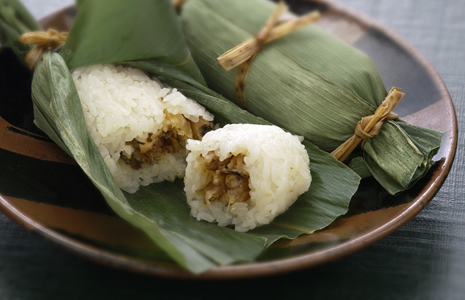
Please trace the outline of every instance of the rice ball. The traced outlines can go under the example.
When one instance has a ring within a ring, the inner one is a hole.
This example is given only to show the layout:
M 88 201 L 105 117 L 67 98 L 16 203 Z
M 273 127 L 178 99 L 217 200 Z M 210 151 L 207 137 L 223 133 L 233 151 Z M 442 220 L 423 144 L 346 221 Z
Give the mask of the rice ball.
M 185 147 L 188 139 L 201 139 L 205 131 L 213 128 L 213 116 L 203 106 L 181 94 L 176 88 L 172 88 L 149 76 L 139 69 L 111 64 L 101 64 L 78 68 L 72 71 L 72 75 L 81 103 L 87 128 L 118 186 L 125 191 L 132 193 L 136 192 L 139 187 L 166 180 L 173 181 L 177 178 L 183 178 L 186 165 L 185 159 L 187 154 Z
M 276 126 L 241 124 L 233 124 L 207 133 L 201 141 L 189 140 L 186 147 L 190 152 L 187 157 L 187 166 L 184 180 L 187 201 L 191 208 L 191 215 L 197 219 L 216 223 L 221 226 L 234 225 L 237 231 L 245 232 L 258 226 L 269 224 L 275 217 L 284 212 L 293 204 L 300 195 L 309 189 L 311 181 L 308 155 L 305 148 L 301 143 L 303 138 L 288 133 Z

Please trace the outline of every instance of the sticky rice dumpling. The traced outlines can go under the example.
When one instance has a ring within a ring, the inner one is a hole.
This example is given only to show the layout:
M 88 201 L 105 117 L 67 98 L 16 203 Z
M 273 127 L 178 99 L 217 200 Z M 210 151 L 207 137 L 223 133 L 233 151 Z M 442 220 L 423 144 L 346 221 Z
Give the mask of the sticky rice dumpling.
M 275 217 L 288 209 L 297 199 L 300 195 L 308 190 L 311 182 L 311 176 L 309 166 L 309 158 L 305 148 L 301 143 L 301 137 L 294 136 L 275 126 L 244 124 L 233 124 L 207 133 L 201 141 L 189 140 L 187 147 L 190 152 L 187 158 L 187 165 L 185 181 L 185 189 L 188 203 L 191 208 L 191 214 L 199 220 L 204 220 L 217 223 L 221 226 L 234 225 L 236 231 L 247 231 L 259 226 L 269 224 Z
M 72 75 L 81 103 L 88 131 L 96 144 L 103 158 L 119 187 L 128 192 L 132 193 L 138 190 L 140 185 L 146 186 L 152 183 L 166 180 L 173 181 L 177 178 L 183 178 L 186 165 L 185 159 L 187 154 L 185 147 L 188 139 L 201 139 L 204 133 L 213 128 L 213 116 L 194 100 L 187 98 L 174 88 L 165 85 L 155 78 L 151 78 L 138 69 L 112 64 L 100 64 L 74 69 Z

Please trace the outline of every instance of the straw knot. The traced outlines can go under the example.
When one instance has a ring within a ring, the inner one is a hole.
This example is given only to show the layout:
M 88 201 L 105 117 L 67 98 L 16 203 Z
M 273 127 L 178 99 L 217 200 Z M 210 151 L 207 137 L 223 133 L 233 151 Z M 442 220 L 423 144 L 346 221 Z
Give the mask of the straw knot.
M 254 37 L 255 39 L 255 43 L 256 41 L 255 48 L 255 53 L 260 51 L 262 50 L 265 43 L 266 37 L 263 36 L 259 34 L 258 34 Z
M 394 108 L 401 99 L 404 94 L 400 92 L 400 88 L 393 87 L 379 107 L 378 107 L 373 115 L 364 117 L 357 123 L 354 135 L 330 154 L 340 161 L 344 161 L 362 141 L 362 150 L 366 140 L 375 136 L 378 135 L 385 121 L 398 118 L 398 115 L 392 112 Z
M 33 69 L 45 51 L 50 51 L 63 44 L 66 40 L 68 33 L 60 33 L 53 29 L 48 29 L 47 32 L 32 32 L 24 34 L 19 38 L 20 42 L 24 44 L 35 44 L 34 48 L 25 56 L 24 60 L 27 65 L 32 69 Z
M 239 68 L 236 76 L 235 89 L 236 100 L 239 106 L 245 109 L 245 82 L 252 63 L 257 53 L 263 49 L 264 44 L 284 36 L 320 18 L 319 12 L 313 12 L 298 18 L 292 18 L 288 20 L 281 20 L 283 14 L 288 10 L 283 0 L 277 6 L 272 14 L 267 21 L 262 29 L 252 38 L 242 43 L 226 52 L 217 58 L 218 61 L 224 70 L 228 71 L 238 66 Z
M 378 118 L 374 115 L 364 117 L 358 122 L 356 126 L 354 135 L 362 139 L 361 148 L 363 149 L 364 144 L 366 140 L 375 136 L 378 135 L 385 121 L 398 118 L 398 115 L 394 113 L 390 112 L 385 116 L 383 117 L 377 122 L 375 124 L 369 131 L 365 131 L 364 128 L 368 128 L 368 124 L 372 123 L 374 118 Z
M 171 0 L 172 4 L 176 10 L 177 11 L 179 12 L 181 8 L 187 0 Z

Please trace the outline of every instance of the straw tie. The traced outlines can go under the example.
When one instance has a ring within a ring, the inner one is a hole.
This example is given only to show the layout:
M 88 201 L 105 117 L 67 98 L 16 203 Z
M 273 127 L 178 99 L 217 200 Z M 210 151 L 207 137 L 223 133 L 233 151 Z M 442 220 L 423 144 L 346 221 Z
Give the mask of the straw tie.
M 385 99 L 377 109 L 373 115 L 364 117 L 357 123 L 354 135 L 332 152 L 331 155 L 340 161 L 345 161 L 355 148 L 362 142 L 362 150 L 364 144 L 367 139 L 371 138 L 379 133 L 381 128 L 385 121 L 398 118 L 398 115 L 391 112 L 405 94 L 400 92 L 400 88 L 393 87 L 388 94 Z
M 187 0 L 172 0 L 172 3 L 174 7 L 178 12 Z
M 24 60 L 27 65 L 33 70 L 44 52 L 51 50 L 63 44 L 66 40 L 68 33 L 60 33 L 53 29 L 48 29 L 47 32 L 32 32 L 24 34 L 19 38 L 20 42 L 24 44 L 35 44 L 34 48 L 25 56 Z
M 235 90 L 236 102 L 241 108 L 246 109 L 245 96 L 245 84 L 249 70 L 257 53 L 262 50 L 263 45 L 274 40 L 282 37 L 320 18 L 320 12 L 313 12 L 303 16 L 284 21 L 280 19 L 287 10 L 287 7 L 282 0 L 277 6 L 272 14 L 266 22 L 264 26 L 255 36 L 224 53 L 217 59 L 222 68 L 227 71 L 239 66 L 235 83 Z

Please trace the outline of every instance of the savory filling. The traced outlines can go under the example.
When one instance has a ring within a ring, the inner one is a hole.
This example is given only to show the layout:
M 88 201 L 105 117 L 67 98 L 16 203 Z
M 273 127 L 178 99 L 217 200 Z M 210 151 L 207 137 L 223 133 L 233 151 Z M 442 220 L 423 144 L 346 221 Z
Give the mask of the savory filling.
M 212 122 L 207 121 L 200 117 L 198 122 L 193 122 L 187 119 L 182 115 L 174 115 L 167 112 L 166 113 L 162 128 L 155 133 L 150 133 L 145 141 L 141 142 L 136 139 L 125 143 L 133 148 L 133 152 L 131 156 L 124 152 L 119 153 L 121 160 L 130 166 L 135 170 L 139 170 L 144 165 L 152 165 L 152 161 L 158 161 L 166 154 L 178 153 L 185 149 L 187 139 L 192 139 L 201 140 L 204 135 L 213 128 Z
M 203 193 L 204 203 L 209 205 L 211 201 L 217 201 L 222 202 L 228 205 L 231 205 L 237 202 L 243 202 L 250 199 L 250 189 L 248 185 L 249 179 L 249 173 L 244 169 L 245 165 L 244 160 L 244 155 L 240 154 L 236 156 L 232 155 L 226 159 L 222 161 L 214 154 L 211 160 L 205 163 L 205 169 L 209 171 L 209 175 L 211 175 L 211 181 L 202 189 L 198 192 Z

